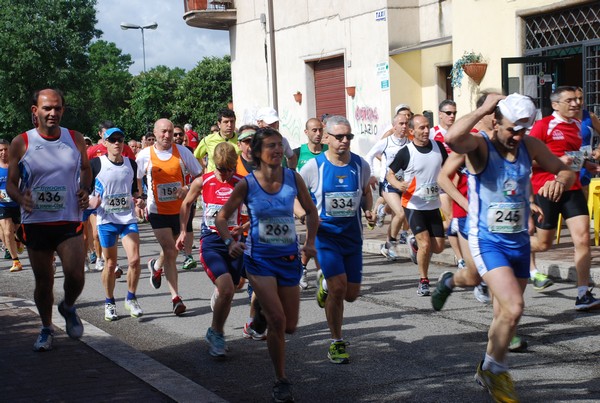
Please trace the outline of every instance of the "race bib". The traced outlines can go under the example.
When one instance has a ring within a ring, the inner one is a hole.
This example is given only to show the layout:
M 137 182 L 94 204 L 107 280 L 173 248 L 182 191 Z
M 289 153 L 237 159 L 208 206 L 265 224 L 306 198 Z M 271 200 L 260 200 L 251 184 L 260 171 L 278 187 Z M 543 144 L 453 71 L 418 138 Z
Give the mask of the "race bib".
M 414 194 L 419 197 L 424 201 L 429 202 L 434 201 L 439 199 L 439 187 L 436 181 L 435 182 L 427 183 L 423 184 L 417 188 Z
M 108 213 L 118 213 L 122 212 L 131 211 L 131 202 L 132 198 L 131 195 L 125 193 L 123 194 L 108 195 L 104 197 L 104 202 L 103 209 Z
M 585 160 L 584 153 L 583 151 L 579 150 L 577 151 L 566 151 L 565 154 L 566 155 L 572 158 L 572 162 L 569 168 L 573 171 L 579 172 L 581 169 Z
M 177 191 L 181 186 L 181 182 L 175 182 L 162 184 L 157 185 L 158 201 L 161 202 L 167 202 L 172 201 L 177 199 Z
M 205 215 L 205 224 L 212 229 L 216 228 L 215 224 L 215 220 L 218 213 L 222 209 L 223 205 L 215 204 L 207 204 L 205 207 L 206 210 Z M 236 226 L 238 224 L 236 219 L 237 217 L 237 209 L 232 216 L 228 218 L 227 224 L 229 228 Z
M 325 211 L 327 216 L 336 217 L 354 217 L 360 205 L 359 194 L 358 190 L 353 192 L 327 192 L 325 195 Z
M 64 209 L 67 190 L 66 186 L 42 186 L 40 187 L 36 187 L 32 189 L 32 195 L 34 203 L 34 209 L 48 211 L 56 211 Z
M 525 208 L 524 203 L 496 202 L 489 205 L 487 220 L 488 224 L 488 231 L 495 233 L 518 233 L 525 230 Z
M 259 242 L 261 243 L 273 245 L 289 245 L 297 242 L 296 236 L 295 225 L 293 217 L 273 217 L 271 218 L 267 218 L 259 219 L 258 233 L 259 235 Z

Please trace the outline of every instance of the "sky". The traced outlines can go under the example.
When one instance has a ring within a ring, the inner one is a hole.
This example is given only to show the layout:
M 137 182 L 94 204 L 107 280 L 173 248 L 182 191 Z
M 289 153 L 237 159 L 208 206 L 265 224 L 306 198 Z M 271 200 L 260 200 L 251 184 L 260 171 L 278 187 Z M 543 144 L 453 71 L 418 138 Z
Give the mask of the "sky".
M 179 67 L 188 71 L 195 67 L 204 57 L 211 56 L 221 57 L 230 53 L 228 31 L 200 29 L 188 26 L 183 20 L 184 8 L 183 0 L 97 0 L 96 8 L 98 21 L 96 28 L 103 32 L 100 39 L 110 42 L 114 42 L 123 54 L 130 54 L 134 63 L 129 70 L 134 76 L 143 71 L 142 33 L 139 29 L 122 30 L 119 25 L 123 22 L 144 26 L 156 22 L 159 27 L 155 30 L 144 30 L 146 65 L 147 70 L 160 65 L 165 65 L 171 68 Z

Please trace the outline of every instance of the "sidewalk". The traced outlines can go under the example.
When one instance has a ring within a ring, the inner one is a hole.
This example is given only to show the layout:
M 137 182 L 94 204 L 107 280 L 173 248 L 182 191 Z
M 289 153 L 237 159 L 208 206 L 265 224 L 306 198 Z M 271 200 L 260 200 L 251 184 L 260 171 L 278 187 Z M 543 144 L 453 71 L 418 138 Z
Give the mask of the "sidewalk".
M 71 402 L 75 401 L 96 402 L 117 401 L 130 402 L 134 401 L 155 402 L 224 402 L 220 398 L 200 386 L 88 323 L 84 321 L 84 336 L 79 340 L 71 340 L 61 327 L 64 323 L 55 306 L 53 317 L 55 334 L 52 352 L 33 352 L 32 347 L 39 333 L 40 321 L 35 306 L 32 302 L 10 297 L 0 297 L 0 370 L 2 374 L 2 402 Z

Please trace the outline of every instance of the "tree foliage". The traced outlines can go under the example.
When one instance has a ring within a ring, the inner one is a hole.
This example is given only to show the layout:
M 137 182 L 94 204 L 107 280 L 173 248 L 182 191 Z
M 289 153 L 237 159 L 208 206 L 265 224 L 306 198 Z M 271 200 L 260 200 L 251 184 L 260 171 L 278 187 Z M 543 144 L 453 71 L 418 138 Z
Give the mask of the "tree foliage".
M 232 100 L 231 73 L 231 60 L 230 56 L 219 57 L 207 57 L 200 61 L 195 68 L 189 71 L 178 87 L 176 94 L 176 103 L 173 117 L 177 122 L 186 123 L 191 123 L 199 134 L 208 134 L 211 125 L 216 123 L 218 109 L 226 108 L 228 103 Z
M 94 125 L 85 131 L 88 135 L 96 134 L 97 123 L 105 120 L 120 121 L 128 105 L 132 84 L 132 76 L 128 70 L 133 63 L 130 55 L 124 54 L 114 43 L 110 43 L 100 39 L 91 45 L 89 54 L 90 66 L 88 85 L 88 97 L 89 107 L 87 108 L 89 116 Z
M 61 88 L 65 93 L 68 112 L 65 116 L 65 125 L 70 124 L 75 128 L 87 120 L 84 106 L 85 100 L 86 77 L 89 70 L 88 48 L 92 39 L 101 33 L 95 29 L 96 19 L 95 0 L 32 0 L 26 1 L 0 0 L 0 89 L 6 102 L 0 103 L 0 134 L 12 137 L 19 132 L 31 126 L 30 105 L 31 94 L 35 90 L 50 87 Z

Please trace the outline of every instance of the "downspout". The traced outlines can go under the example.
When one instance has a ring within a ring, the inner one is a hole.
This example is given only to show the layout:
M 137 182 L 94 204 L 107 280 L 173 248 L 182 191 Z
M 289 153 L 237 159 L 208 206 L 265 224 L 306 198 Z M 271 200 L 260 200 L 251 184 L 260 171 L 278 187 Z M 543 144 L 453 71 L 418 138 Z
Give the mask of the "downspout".
M 270 65 L 271 80 L 272 86 L 271 90 L 272 106 L 275 110 L 278 110 L 278 101 L 277 78 L 276 57 L 275 38 L 274 25 L 273 0 L 267 0 L 268 30 L 269 39 L 270 57 L 271 62 Z

